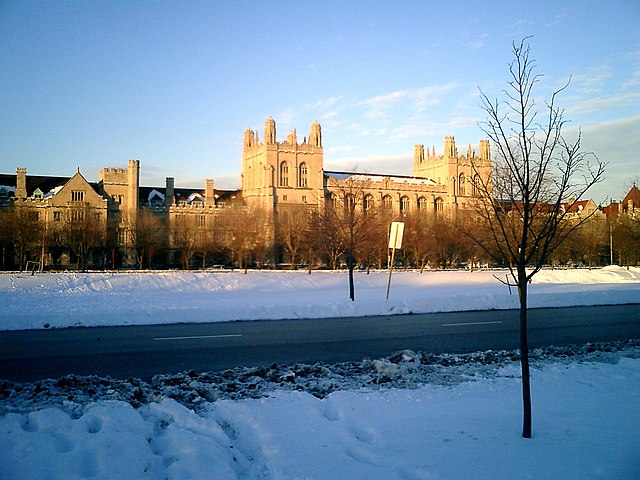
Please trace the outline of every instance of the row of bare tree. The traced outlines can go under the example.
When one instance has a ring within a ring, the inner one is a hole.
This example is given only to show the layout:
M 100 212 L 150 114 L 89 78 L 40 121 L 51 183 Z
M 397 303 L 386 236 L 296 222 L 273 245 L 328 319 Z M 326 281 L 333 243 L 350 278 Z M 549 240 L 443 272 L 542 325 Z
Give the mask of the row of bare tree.
M 3 269 L 16 268 L 23 271 L 29 261 L 42 266 L 46 264 L 52 268 L 62 267 L 62 257 L 67 254 L 69 261 L 75 263 L 76 269 L 87 269 L 88 263 L 104 267 L 104 253 L 111 245 L 115 245 L 116 239 L 110 237 L 104 216 L 105 212 L 90 207 L 86 205 L 78 206 L 65 210 L 63 215 L 49 222 L 40 216 L 45 212 L 28 204 L 18 203 L 0 211 L 0 244 L 2 248 L 2 265 Z
M 189 219 L 169 222 L 149 209 L 141 209 L 134 221 L 124 222 L 125 235 L 118 236 L 114 225 L 109 225 L 92 209 L 75 210 L 58 221 L 46 223 L 36 215 L 36 209 L 16 206 L 0 211 L 0 243 L 15 256 L 15 264 L 2 267 L 24 269 L 28 260 L 40 262 L 52 269 L 66 267 L 60 260 L 64 254 L 79 268 L 113 268 L 112 251 L 120 249 L 122 240 L 134 252 L 138 268 L 179 265 L 183 268 L 205 268 L 212 265 L 235 266 L 241 269 L 275 264 L 289 268 L 323 266 L 330 269 L 385 268 L 388 262 L 388 231 L 391 220 L 405 221 L 405 240 L 402 250 L 397 252 L 396 263 L 404 268 L 449 268 L 495 264 L 495 256 L 485 251 L 464 231 L 482 232 L 475 212 L 461 212 L 453 218 L 415 212 L 399 218 L 387 211 L 370 206 L 365 210 L 363 201 L 368 186 L 366 182 L 353 180 L 342 184 L 323 210 L 300 206 L 281 207 L 273 218 L 262 211 L 233 207 L 221 209 L 202 226 Z M 591 267 L 614 263 L 633 265 L 640 263 L 640 220 L 622 214 L 616 221 L 609 222 L 601 216 L 594 216 L 571 232 L 549 257 L 546 264 L 552 266 L 581 265 Z

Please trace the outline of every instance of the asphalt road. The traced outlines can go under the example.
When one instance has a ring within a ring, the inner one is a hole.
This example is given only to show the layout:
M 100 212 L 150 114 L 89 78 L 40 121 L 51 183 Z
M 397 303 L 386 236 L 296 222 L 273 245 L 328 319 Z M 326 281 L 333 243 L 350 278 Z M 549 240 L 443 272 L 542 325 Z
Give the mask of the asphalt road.
M 148 380 L 157 373 L 173 373 L 187 370 L 212 371 L 242 366 L 269 365 L 275 363 L 327 363 L 383 357 L 400 350 L 407 349 L 437 353 L 461 353 L 480 350 L 519 348 L 518 310 L 505 310 L 347 318 L 312 319 L 114 327 L 102 327 L 0 332 L 0 379 L 22 382 L 46 378 L 55 378 L 68 374 L 111 376 L 115 378 L 137 377 Z M 529 309 L 529 339 L 531 348 L 549 345 L 561 345 L 640 338 L 640 304 L 628 305 L 543 309 Z

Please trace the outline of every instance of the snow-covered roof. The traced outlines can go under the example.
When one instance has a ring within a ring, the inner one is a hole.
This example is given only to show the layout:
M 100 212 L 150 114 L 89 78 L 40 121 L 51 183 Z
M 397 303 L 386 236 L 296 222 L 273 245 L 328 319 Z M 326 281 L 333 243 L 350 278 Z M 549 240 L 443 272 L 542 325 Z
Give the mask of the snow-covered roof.
M 192 193 L 187 197 L 187 203 L 191 203 L 194 201 L 204 201 L 204 197 L 200 194 L 196 192 Z
M 165 199 L 165 195 L 157 190 L 156 189 L 152 189 L 149 193 L 147 200 L 149 202 L 156 196 L 160 198 L 164 201 Z
M 65 185 L 60 185 L 53 188 L 48 192 L 45 194 L 43 198 L 49 198 L 55 195 L 60 192 L 60 191 L 64 186 Z
M 435 181 L 426 177 L 420 177 L 397 175 L 373 174 L 364 174 L 349 172 L 325 171 L 324 175 L 339 180 L 345 180 L 349 178 L 360 181 L 369 181 L 373 183 L 383 182 L 386 179 L 399 183 L 406 183 L 412 185 L 429 185 L 434 186 L 438 184 Z

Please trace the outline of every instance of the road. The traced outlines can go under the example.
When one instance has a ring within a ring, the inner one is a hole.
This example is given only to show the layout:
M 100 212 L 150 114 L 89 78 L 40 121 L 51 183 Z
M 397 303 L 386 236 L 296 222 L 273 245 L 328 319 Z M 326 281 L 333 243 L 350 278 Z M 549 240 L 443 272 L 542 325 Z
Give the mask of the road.
M 437 353 L 461 353 L 480 350 L 518 348 L 518 311 L 505 310 L 347 318 L 281 320 L 140 326 L 80 328 L 0 332 L 0 379 L 23 382 L 46 378 L 55 378 L 68 374 L 111 376 L 115 378 L 137 377 L 147 380 L 157 373 L 173 373 L 187 370 L 212 371 L 242 366 L 269 365 L 275 363 L 327 363 L 383 357 L 400 350 L 407 349 Z M 529 309 L 529 333 L 530 347 L 640 338 L 640 304 L 630 305 L 542 309 Z

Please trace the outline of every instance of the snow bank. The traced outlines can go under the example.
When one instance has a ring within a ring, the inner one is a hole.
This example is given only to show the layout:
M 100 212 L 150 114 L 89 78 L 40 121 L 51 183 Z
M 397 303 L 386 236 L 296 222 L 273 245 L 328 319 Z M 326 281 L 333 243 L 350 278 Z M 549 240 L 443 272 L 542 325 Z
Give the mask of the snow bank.
M 9 274 L 0 275 L 0 329 L 11 330 L 55 327 L 206 322 L 377 315 L 517 308 L 518 302 L 516 292 L 495 279 L 506 279 L 507 271 L 461 271 L 393 272 L 390 300 L 385 300 L 388 272 L 356 273 L 356 302 L 348 300 L 347 274 L 343 272 L 291 272 L 257 271 L 249 272 L 160 272 L 148 273 L 126 272 L 103 273 Z M 529 307 L 558 307 L 562 306 L 640 303 L 640 268 L 609 267 L 596 270 L 545 270 L 538 273 L 530 287 Z
M 83 404 L 67 401 L 64 405 L 26 412 L 8 413 L 0 418 L 0 462 L 4 479 L 134 478 L 169 479 L 384 479 L 427 479 L 433 478 L 488 479 L 505 478 L 626 479 L 637 478 L 640 462 L 637 440 L 640 430 L 637 412 L 640 396 L 640 350 L 636 347 L 634 356 L 609 356 L 609 362 L 561 362 L 547 358 L 535 364 L 532 374 L 534 385 L 534 438 L 528 441 L 520 437 L 521 397 L 517 363 L 506 360 L 488 377 L 470 375 L 467 381 L 451 384 L 427 383 L 411 388 L 339 390 L 320 398 L 305 391 L 275 390 L 265 398 L 204 402 L 195 410 L 167 396 L 134 408 L 124 401 L 100 401 Z M 392 376 L 403 375 L 400 371 L 385 371 Z M 413 362 L 411 354 L 403 362 Z

